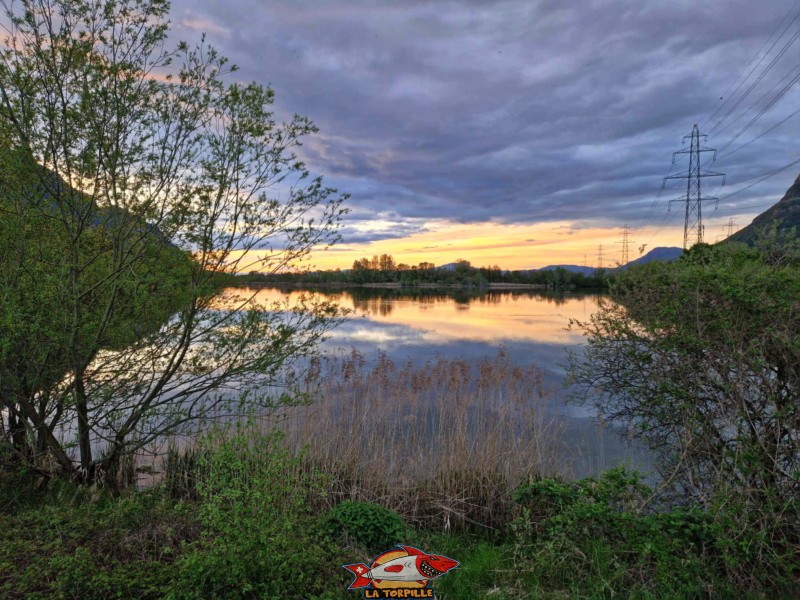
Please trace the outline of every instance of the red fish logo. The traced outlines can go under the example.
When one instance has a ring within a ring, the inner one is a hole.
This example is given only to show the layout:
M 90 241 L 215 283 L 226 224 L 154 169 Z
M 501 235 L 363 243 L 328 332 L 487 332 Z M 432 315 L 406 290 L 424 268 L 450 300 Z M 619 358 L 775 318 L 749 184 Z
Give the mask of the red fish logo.
M 427 554 L 416 548 L 408 546 L 398 546 L 398 548 L 382 553 L 375 558 L 369 566 L 359 563 L 342 566 L 356 576 L 348 589 L 364 589 L 366 598 L 433 598 L 430 581 L 445 574 L 459 565 L 458 561 L 441 555 Z

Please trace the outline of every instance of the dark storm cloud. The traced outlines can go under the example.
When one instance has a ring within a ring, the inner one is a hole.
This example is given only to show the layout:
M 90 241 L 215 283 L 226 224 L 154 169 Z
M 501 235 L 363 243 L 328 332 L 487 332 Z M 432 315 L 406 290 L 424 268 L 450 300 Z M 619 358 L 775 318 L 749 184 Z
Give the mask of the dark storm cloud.
M 424 229 L 423 221 L 441 218 L 467 222 L 495 221 L 521 223 L 567 219 L 591 223 L 642 225 L 683 136 L 706 118 L 792 6 L 795 0 L 731 0 L 718 2 L 617 0 L 582 1 L 484 0 L 419 1 L 375 0 L 351 1 L 181 0 L 172 7 L 178 34 L 187 37 L 201 30 L 240 67 L 239 77 L 272 84 L 277 93 L 276 111 L 308 114 L 322 130 L 302 149 L 309 166 L 352 197 L 347 243 L 399 237 Z M 729 192 L 747 179 L 785 164 L 797 156 L 798 117 L 713 167 L 729 174 Z M 728 150 L 748 141 L 798 107 L 797 88 Z M 798 41 L 739 108 L 747 108 L 797 63 Z M 799 169 L 794 168 L 735 198 L 743 203 L 757 196 L 780 197 Z M 749 120 L 748 115 L 707 143 L 721 147 Z M 376 218 L 397 224 L 366 231 L 355 223 Z M 666 191 L 657 208 L 659 216 L 678 188 Z M 799 19 L 778 47 L 799 27 Z
M 340 231 L 342 238 L 346 243 L 351 244 L 366 243 L 386 239 L 392 239 L 403 238 L 415 233 L 419 233 L 428 230 L 424 227 L 412 224 L 400 223 L 393 223 L 388 226 L 383 226 L 373 227 L 367 230 L 345 224 Z M 374 223 L 369 218 L 365 218 L 363 222 Z

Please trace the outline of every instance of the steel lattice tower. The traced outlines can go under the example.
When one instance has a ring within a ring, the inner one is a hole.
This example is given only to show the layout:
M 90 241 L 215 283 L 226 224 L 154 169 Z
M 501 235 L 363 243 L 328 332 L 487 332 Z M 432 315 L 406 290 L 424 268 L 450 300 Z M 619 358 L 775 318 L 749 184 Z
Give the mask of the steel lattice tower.
M 728 233 L 727 237 L 730 237 L 733 233 L 733 228 L 738 225 L 737 224 L 733 222 L 732 218 L 729 218 L 729 220 L 726 226 L 728 230 Z
M 629 261 L 629 229 L 626 223 L 623 229 L 622 234 L 622 238 L 621 242 L 622 247 L 621 252 L 622 255 L 621 260 L 621 265 L 626 265 Z
M 716 150 L 701 146 L 701 137 L 705 141 L 708 136 L 700 133 L 696 123 L 690 136 L 684 136 L 683 140 L 691 138 L 690 147 L 673 153 L 673 164 L 675 164 L 677 154 L 689 154 L 689 168 L 686 174 L 676 175 L 665 177 L 664 186 L 669 179 L 687 179 L 687 187 L 686 196 L 669 201 L 672 202 L 685 202 L 684 250 L 688 248 L 695 243 L 702 243 L 704 228 L 702 222 L 702 205 L 704 201 L 714 200 L 718 202 L 718 198 L 703 197 L 701 191 L 701 180 L 705 177 L 723 177 L 723 186 L 725 182 L 725 174 L 701 170 L 700 159 L 703 152 L 713 152 L 716 161 Z

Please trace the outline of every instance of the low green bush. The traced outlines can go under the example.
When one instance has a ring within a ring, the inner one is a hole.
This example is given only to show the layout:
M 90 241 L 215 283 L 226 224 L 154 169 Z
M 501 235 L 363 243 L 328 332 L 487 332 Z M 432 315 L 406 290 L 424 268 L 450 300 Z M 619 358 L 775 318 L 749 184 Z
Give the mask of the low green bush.
M 617 467 L 608 471 L 600 479 L 590 478 L 568 483 L 547 479 L 530 483 L 517 489 L 515 497 L 521 508 L 521 516 L 511 525 L 516 547 L 516 561 L 534 575 L 538 584 L 548 588 L 555 586 L 581 586 L 601 594 L 603 589 L 618 594 L 654 594 L 664 590 L 672 590 L 677 598 L 724 592 L 734 593 L 717 552 L 719 530 L 712 515 L 692 508 L 678 508 L 654 514 L 643 514 L 642 507 L 652 493 L 636 473 Z
M 331 509 L 323 520 L 323 530 L 335 540 L 348 544 L 355 544 L 363 546 L 373 553 L 389 549 L 398 544 L 406 543 L 407 528 L 400 516 L 396 513 L 379 505 L 366 502 L 344 501 Z
M 0 599 L 62 598 L 101 599 L 120 598 L 159 599 L 167 592 L 175 570 L 174 561 L 184 543 L 198 536 L 198 528 L 189 513 L 176 511 L 175 504 L 157 492 L 134 492 L 115 498 L 59 481 L 46 490 L 28 496 L 26 502 L 18 503 L 6 512 L 0 510 Z
M 177 562 L 177 576 L 169 597 L 174 599 L 299 598 L 319 597 L 341 580 L 344 590 L 346 577 L 339 567 L 346 562 L 337 553 L 336 547 L 328 541 L 313 534 L 318 525 L 309 502 L 323 491 L 319 477 L 300 468 L 300 460 L 286 452 L 279 435 L 266 435 L 254 430 L 241 429 L 211 436 L 202 441 L 198 452 L 195 484 L 199 498 L 197 514 L 203 528 L 203 537 L 186 550 Z

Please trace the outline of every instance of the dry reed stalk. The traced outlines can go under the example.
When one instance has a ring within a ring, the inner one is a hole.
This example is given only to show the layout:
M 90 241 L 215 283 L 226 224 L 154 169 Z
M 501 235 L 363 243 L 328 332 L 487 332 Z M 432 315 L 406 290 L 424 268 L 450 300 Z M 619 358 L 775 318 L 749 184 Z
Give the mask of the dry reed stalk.
M 382 354 L 372 366 L 355 350 L 345 358 L 327 358 L 312 363 L 302 384 L 315 398 L 313 405 L 285 412 L 277 425 L 286 435 L 286 443 L 296 451 L 304 450 L 303 468 L 319 470 L 328 476 L 326 507 L 345 499 L 362 500 L 379 503 L 399 512 L 407 521 L 418 525 L 460 528 L 475 525 L 500 528 L 507 521 L 512 510 L 510 496 L 514 487 L 528 478 L 554 473 L 557 426 L 547 405 L 554 395 L 545 388 L 541 371 L 533 366 L 515 366 L 502 348 L 494 359 L 485 359 L 473 368 L 466 360 L 438 358 L 420 367 L 409 362 L 400 367 Z

